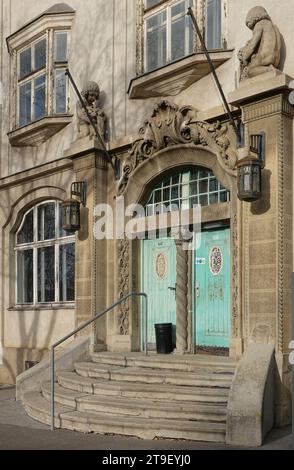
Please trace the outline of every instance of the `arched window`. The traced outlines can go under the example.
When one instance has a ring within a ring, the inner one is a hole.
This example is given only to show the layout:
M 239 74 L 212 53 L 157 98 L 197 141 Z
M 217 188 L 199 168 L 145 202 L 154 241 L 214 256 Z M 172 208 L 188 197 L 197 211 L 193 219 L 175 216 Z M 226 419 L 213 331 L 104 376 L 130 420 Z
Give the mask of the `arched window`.
M 35 206 L 24 215 L 21 225 L 16 235 L 16 272 L 17 278 L 16 301 L 19 305 L 28 304 L 32 305 L 73 302 L 75 298 L 75 237 L 63 231 L 61 225 L 61 209 L 59 201 L 47 201 Z
M 230 198 L 230 194 L 228 190 L 224 188 L 216 178 L 211 170 L 203 167 L 193 167 L 193 168 L 175 173 L 165 178 L 158 184 L 153 189 L 146 205 L 146 215 L 150 216 L 155 214 L 162 213 L 164 206 L 164 211 L 175 211 L 193 208 L 193 205 L 199 205 L 204 206 L 229 202 Z

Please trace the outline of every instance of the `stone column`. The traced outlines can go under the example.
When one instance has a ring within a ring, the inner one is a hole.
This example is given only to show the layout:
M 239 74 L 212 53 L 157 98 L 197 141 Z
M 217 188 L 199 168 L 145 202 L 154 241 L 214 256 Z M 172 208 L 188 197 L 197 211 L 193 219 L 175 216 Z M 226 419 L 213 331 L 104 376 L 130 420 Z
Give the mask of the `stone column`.
M 175 240 L 177 249 L 176 262 L 176 326 L 176 349 L 178 354 L 185 354 L 188 349 L 188 277 L 189 261 L 188 252 L 185 248 L 185 243 L 181 237 Z

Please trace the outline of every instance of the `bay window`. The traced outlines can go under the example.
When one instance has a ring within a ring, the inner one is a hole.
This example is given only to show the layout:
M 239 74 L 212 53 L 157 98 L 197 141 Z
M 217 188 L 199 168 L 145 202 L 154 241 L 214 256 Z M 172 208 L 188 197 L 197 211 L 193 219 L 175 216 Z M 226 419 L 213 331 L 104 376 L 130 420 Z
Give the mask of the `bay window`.
M 68 65 L 68 31 L 60 31 L 48 30 L 45 36 L 38 39 L 18 52 L 18 126 L 21 127 L 38 120 L 48 115 L 55 115 L 66 114 L 68 111 L 68 96 L 67 83 L 65 72 Z M 49 47 L 53 39 L 53 48 Z M 49 97 L 53 96 L 53 104 Z
M 56 201 L 49 201 L 35 206 L 25 214 L 21 225 L 16 235 L 16 277 L 17 281 L 16 296 L 16 304 L 21 305 L 36 305 L 75 302 L 75 237 L 63 231 L 61 224 L 61 212 L 60 203 Z
M 145 73 L 154 70 L 191 54 L 197 51 L 197 39 L 195 35 L 190 17 L 187 14 L 188 7 L 192 7 L 197 15 L 208 49 L 213 50 L 222 49 L 222 26 L 223 10 L 226 0 L 206 0 L 201 3 L 194 0 L 145 0 L 144 5 L 144 27 Z

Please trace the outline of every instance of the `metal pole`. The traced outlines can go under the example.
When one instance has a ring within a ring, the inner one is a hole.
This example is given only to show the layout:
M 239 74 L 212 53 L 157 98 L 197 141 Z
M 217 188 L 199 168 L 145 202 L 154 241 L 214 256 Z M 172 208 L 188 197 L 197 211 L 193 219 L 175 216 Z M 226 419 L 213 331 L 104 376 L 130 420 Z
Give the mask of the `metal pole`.
M 147 295 L 144 295 L 145 301 L 145 355 L 148 356 L 148 299 Z
M 294 350 L 293 352 L 292 349 L 294 349 L 294 273 L 292 273 L 292 336 L 291 334 L 292 341 L 290 347 L 291 347 L 291 355 L 293 358 L 294 354 Z M 294 450 L 294 365 L 291 360 L 292 374 L 292 446 Z
M 199 38 L 203 51 L 206 56 L 209 65 L 217 86 L 222 98 L 227 114 L 237 136 L 239 135 L 238 129 L 233 117 L 228 103 L 217 75 L 216 70 L 212 61 L 204 40 L 193 11 L 190 6 L 187 13 L 191 18 L 197 34 Z
M 55 377 L 54 356 L 54 351 L 55 353 L 54 346 L 53 345 L 51 352 L 51 430 L 54 431 L 55 427 L 55 379 L 54 375 Z

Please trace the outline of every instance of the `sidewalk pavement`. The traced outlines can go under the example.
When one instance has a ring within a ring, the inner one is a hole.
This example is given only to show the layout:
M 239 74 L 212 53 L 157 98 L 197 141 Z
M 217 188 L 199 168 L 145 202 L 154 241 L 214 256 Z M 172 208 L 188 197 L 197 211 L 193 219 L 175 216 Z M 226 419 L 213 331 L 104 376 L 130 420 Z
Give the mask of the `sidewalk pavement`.
M 15 388 L 8 386 L 0 386 L 0 450 L 129 450 L 133 451 L 138 450 L 176 450 L 180 451 L 199 450 L 234 450 L 236 448 L 223 444 L 170 440 L 159 440 L 149 441 L 126 437 L 105 435 L 85 434 L 64 430 L 56 430 L 52 432 L 49 427 L 31 419 L 26 414 L 21 403 L 15 401 Z M 291 428 L 283 428 L 285 429 L 274 430 L 268 437 L 264 446 L 258 450 L 288 450 L 292 449 L 291 444 L 292 439 Z

